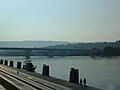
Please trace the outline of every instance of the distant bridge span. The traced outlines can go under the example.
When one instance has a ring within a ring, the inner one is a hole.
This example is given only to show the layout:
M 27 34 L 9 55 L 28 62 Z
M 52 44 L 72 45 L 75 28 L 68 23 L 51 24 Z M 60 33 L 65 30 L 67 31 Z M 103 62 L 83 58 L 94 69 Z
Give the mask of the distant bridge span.
M 59 51 L 82 51 L 79 49 L 67 49 L 61 48 L 63 49 L 53 48 L 27 48 L 13 47 L 0 47 L 0 50 L 24 50 L 26 54 L 25 53 L 26 59 L 30 59 L 30 52 L 33 50 L 42 50 L 51 51 L 52 52 L 56 50 Z M 51 55 L 47 55 L 50 57 L 53 57 L 52 53 Z
M 66 51 L 82 51 L 79 49 L 67 49 L 61 48 L 63 49 L 53 48 L 25 48 L 13 47 L 0 47 L 0 50 L 53 50 L 51 51 L 55 50 Z

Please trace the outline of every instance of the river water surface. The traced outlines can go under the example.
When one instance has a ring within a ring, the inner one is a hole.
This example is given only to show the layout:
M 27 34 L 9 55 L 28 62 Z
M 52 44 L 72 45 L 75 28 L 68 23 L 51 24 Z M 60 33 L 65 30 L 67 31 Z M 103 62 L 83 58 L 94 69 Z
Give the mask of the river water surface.
M 31 57 L 33 64 L 37 66 L 36 72 L 41 74 L 42 70 L 43 63 L 49 65 L 50 71 L 50 76 L 66 80 L 68 81 L 69 79 L 70 69 L 73 67 L 77 69 L 79 69 L 79 75 L 81 79 L 86 78 L 87 80 L 87 85 L 99 88 L 105 90 L 120 90 L 120 57 L 105 58 L 99 59 L 92 59 L 91 57 L 83 56 L 79 56 L 61 57 L 55 57 L 51 58 L 45 57 L 37 57 L 35 56 Z M 16 68 L 16 63 L 17 61 L 21 61 L 22 63 L 26 60 L 25 59 L 24 57 L 5 57 L 1 56 L 0 59 L 14 60 L 15 62 L 15 66 Z

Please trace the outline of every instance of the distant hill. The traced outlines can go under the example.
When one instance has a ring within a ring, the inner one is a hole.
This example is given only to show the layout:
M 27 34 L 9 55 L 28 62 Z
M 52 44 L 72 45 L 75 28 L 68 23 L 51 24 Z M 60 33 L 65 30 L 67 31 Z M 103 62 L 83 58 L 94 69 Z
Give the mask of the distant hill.
M 40 47 L 53 46 L 58 45 L 67 44 L 67 42 L 55 41 L 0 41 L 0 47 Z
M 81 49 L 78 51 L 72 51 L 66 50 L 64 51 L 56 50 L 52 52 L 48 50 L 43 51 L 37 50 L 38 51 L 34 50 L 31 53 L 31 55 L 37 56 L 35 55 L 42 56 L 51 56 L 49 57 L 54 56 L 93 56 L 91 57 L 100 56 L 100 57 L 107 56 L 119 56 L 120 54 L 120 39 L 119 41 L 111 42 L 104 42 L 88 43 L 75 43 L 71 42 L 71 43 L 66 42 L 54 41 L 0 41 L 0 47 L 28 47 L 26 48 L 30 47 L 34 47 L 38 48 L 39 47 L 59 49 Z M 0 55 L 6 56 L 9 55 L 7 56 L 11 55 L 9 56 L 19 55 L 17 56 L 25 55 L 24 49 L 23 51 L 17 50 L 1 50 L 0 53 Z
M 52 48 L 57 48 L 62 49 L 60 48 L 71 49 L 81 49 L 86 50 L 94 48 L 102 49 L 107 46 L 116 47 L 120 47 L 120 40 L 113 42 L 101 42 L 87 43 L 78 43 L 74 42 L 76 43 L 71 42 L 67 42 L 57 41 L 0 41 L 0 47 L 37 47 L 35 48 L 39 47 Z
M 71 49 L 75 49 L 88 50 L 94 48 L 102 49 L 107 46 L 114 47 L 119 47 L 120 49 L 120 40 L 113 42 L 101 42 L 87 43 L 71 43 L 59 45 L 53 46 L 48 46 L 45 48 L 57 48 L 62 49 L 60 48 Z

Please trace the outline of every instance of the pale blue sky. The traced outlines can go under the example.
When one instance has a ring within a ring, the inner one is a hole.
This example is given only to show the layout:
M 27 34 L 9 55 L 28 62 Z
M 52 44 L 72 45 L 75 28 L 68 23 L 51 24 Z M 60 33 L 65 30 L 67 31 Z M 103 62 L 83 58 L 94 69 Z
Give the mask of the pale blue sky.
M 76 41 L 82 42 L 103 41 L 112 41 L 120 39 L 120 0 L 0 0 L 0 40 L 44 40 L 49 41 L 47 40 L 60 41 Z

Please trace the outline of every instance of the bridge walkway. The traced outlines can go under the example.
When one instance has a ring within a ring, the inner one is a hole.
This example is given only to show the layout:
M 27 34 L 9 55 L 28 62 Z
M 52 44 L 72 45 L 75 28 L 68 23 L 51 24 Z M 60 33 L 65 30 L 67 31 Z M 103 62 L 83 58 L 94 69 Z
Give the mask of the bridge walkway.
M 100 90 L 92 87 L 87 86 L 85 87 L 86 86 L 81 87 L 80 85 L 67 82 L 67 81 L 51 77 L 45 76 L 42 75 L 37 73 L 31 72 L 26 71 L 14 68 L 15 67 L 10 67 L 2 65 L 0 65 L 0 77 L 1 77 L 13 85 L 19 89 L 17 90 Z M 20 73 L 17 73 L 18 72 Z

